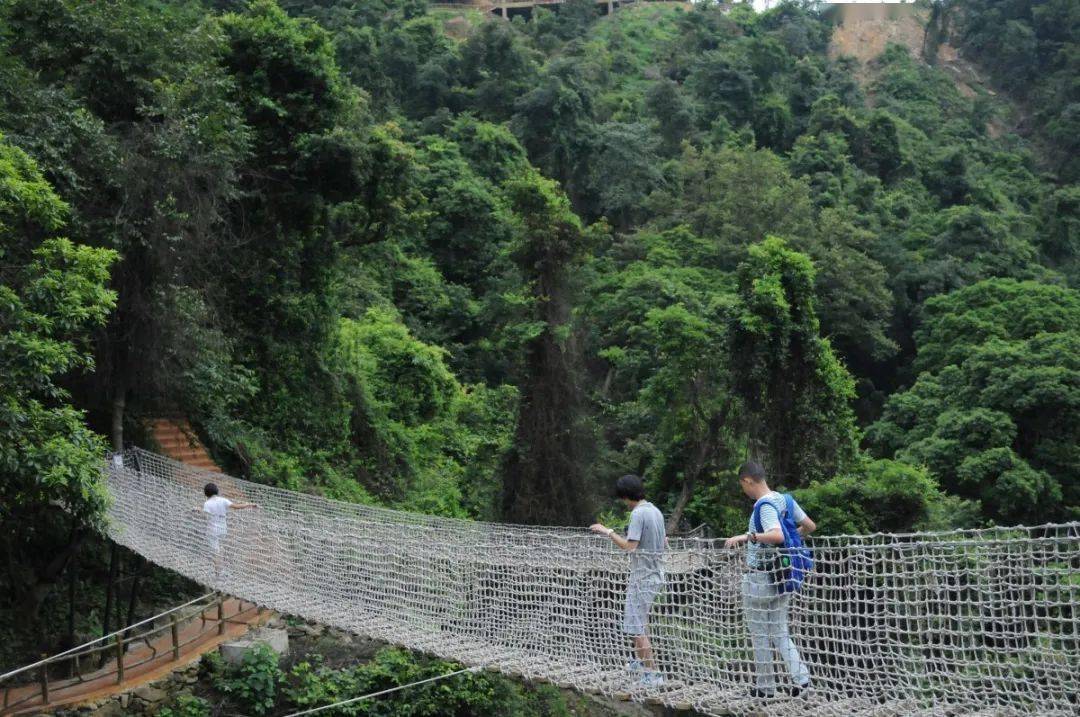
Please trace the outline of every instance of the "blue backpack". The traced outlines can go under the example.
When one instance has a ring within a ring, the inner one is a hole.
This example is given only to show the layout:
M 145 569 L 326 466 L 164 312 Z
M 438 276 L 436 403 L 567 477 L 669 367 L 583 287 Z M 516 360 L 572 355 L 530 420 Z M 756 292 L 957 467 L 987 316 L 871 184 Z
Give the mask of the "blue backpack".
M 773 572 L 773 580 L 778 594 L 798 592 L 801 588 L 806 577 L 813 569 L 813 560 L 811 551 L 804 543 L 793 518 L 794 501 L 791 495 L 783 494 L 785 501 L 785 510 L 779 517 L 780 526 L 784 536 L 784 545 L 777 550 L 776 563 Z M 760 514 L 763 505 L 766 501 L 762 499 L 755 503 L 753 511 L 753 521 L 756 532 L 764 532 Z

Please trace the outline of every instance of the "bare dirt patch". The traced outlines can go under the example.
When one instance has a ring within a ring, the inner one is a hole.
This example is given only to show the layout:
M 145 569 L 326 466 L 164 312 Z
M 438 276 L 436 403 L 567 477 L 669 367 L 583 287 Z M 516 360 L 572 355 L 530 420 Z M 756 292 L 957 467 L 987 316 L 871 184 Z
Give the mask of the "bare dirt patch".
M 845 8 L 849 13 L 841 17 L 840 23 L 834 30 L 828 53 L 831 60 L 845 55 L 857 59 L 856 79 L 867 91 L 878 75 L 873 60 L 881 55 L 889 44 L 898 44 L 907 48 L 913 57 L 925 61 L 929 14 L 926 9 L 909 6 L 889 6 L 853 5 Z M 951 78 L 961 95 L 970 99 L 985 95 L 996 97 L 1000 110 L 987 122 L 987 133 L 995 139 L 1011 132 L 1023 133 L 1028 119 L 1024 111 L 1007 97 L 994 91 L 976 65 L 965 58 L 957 47 L 946 38 L 938 43 L 932 64 L 942 70 Z M 868 91 L 868 98 L 873 103 L 873 93 Z
M 912 14 L 907 16 L 897 18 L 861 19 L 846 21 L 835 29 L 829 49 L 829 57 L 834 59 L 840 56 L 848 56 L 856 58 L 864 66 L 880 55 L 889 43 L 897 43 L 908 47 L 915 54 L 922 54 L 925 33 L 924 22 L 921 17 Z

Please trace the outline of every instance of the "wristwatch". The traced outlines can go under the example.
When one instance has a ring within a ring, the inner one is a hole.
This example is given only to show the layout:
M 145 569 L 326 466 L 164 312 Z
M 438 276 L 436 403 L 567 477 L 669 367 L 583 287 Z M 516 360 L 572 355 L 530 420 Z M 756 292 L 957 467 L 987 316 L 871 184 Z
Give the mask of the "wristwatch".
M 751 531 L 747 533 L 748 542 L 754 543 L 758 543 L 756 538 L 757 534 Z
M 608 528 L 606 534 L 609 538 L 615 533 L 614 529 Z

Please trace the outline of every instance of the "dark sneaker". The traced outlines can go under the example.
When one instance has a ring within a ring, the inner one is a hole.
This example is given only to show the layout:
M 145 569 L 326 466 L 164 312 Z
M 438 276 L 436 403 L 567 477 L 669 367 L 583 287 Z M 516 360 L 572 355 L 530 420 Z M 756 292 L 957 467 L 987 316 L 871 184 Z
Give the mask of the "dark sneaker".
M 795 685 L 786 689 L 787 694 L 792 697 L 798 697 L 807 693 L 811 687 L 811 683 L 808 681 L 800 685 Z
M 774 692 L 767 692 L 756 687 L 750 689 L 749 694 L 751 698 L 758 699 L 770 699 L 776 696 Z

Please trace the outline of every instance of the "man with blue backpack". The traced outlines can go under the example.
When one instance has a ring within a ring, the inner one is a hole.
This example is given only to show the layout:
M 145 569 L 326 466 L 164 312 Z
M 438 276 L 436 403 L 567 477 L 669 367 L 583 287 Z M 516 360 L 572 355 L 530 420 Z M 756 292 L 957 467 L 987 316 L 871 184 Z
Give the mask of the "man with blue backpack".
M 725 543 L 725 547 L 747 546 L 746 562 L 749 569 L 743 578 L 742 589 L 745 615 L 753 649 L 756 673 L 756 686 L 750 691 L 753 697 L 766 698 L 775 696 L 776 688 L 773 665 L 773 649 L 779 654 L 786 664 L 792 680 L 788 693 L 796 697 L 810 686 L 809 672 L 789 634 L 788 613 L 791 596 L 801 588 L 804 579 L 813 567 L 810 552 L 801 539 L 815 530 L 816 526 L 791 495 L 784 495 L 769 489 L 763 467 L 755 462 L 747 462 L 739 468 L 739 483 L 745 494 L 755 501 L 747 533 L 731 537 Z

